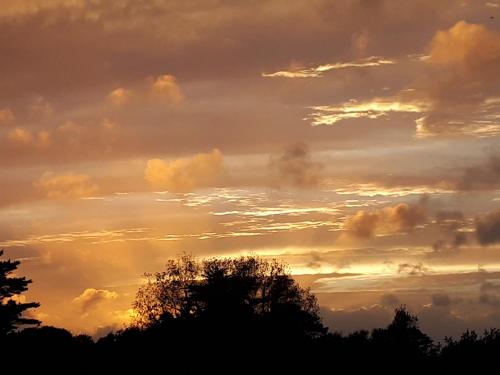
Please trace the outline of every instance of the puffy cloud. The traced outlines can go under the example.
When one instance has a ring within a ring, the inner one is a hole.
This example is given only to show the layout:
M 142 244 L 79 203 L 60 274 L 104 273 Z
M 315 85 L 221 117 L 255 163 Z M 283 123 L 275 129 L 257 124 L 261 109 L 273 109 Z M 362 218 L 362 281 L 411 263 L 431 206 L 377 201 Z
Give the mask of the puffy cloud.
M 146 86 L 142 85 L 136 86 L 133 90 L 120 87 L 113 90 L 108 94 L 106 98 L 109 103 L 116 107 L 121 107 L 130 102 L 137 108 L 142 108 L 146 107 L 151 108 L 156 104 L 174 103 L 179 103 L 184 100 L 184 96 L 174 76 L 169 74 L 165 74 L 154 78 L 152 77 L 147 78 L 146 82 Z
M 145 179 L 155 188 L 165 189 L 171 192 L 188 192 L 200 188 L 213 186 L 221 172 L 222 168 L 223 158 L 222 154 L 217 148 L 208 153 L 201 153 L 189 158 L 184 158 L 171 161 L 166 161 L 159 159 L 152 159 L 148 161 L 145 171 Z
M 429 60 L 435 63 L 448 65 L 449 64 L 459 64 L 462 69 L 470 69 L 481 75 L 485 73 L 478 71 L 486 66 L 493 69 L 496 65 L 490 65 L 497 61 L 500 57 L 500 36 L 498 33 L 488 30 L 485 26 L 477 24 L 471 24 L 464 21 L 459 21 L 449 29 L 438 31 L 431 42 L 431 48 Z
M 411 231 L 418 225 L 424 223 L 427 219 L 427 196 L 423 196 L 418 203 L 414 204 L 401 203 L 394 206 L 389 206 L 379 210 L 371 211 L 360 210 L 353 216 L 347 219 L 344 225 L 344 229 L 348 230 L 353 236 L 361 238 L 367 238 L 371 237 L 378 232 L 386 233 L 403 232 Z
M 303 143 L 296 143 L 287 147 L 282 156 L 277 159 L 271 159 L 270 163 L 270 167 L 278 171 L 280 178 L 280 184 L 287 184 L 298 187 L 309 187 L 317 185 L 320 180 L 320 173 L 322 166 L 320 163 L 311 161 L 310 155 L 307 146 Z
M 128 102 L 129 101 L 132 94 L 133 93 L 129 90 L 122 88 L 117 88 L 109 93 L 107 96 L 107 100 L 111 103 L 116 106 L 121 106 Z
M 41 191 L 45 193 L 47 197 L 56 199 L 67 198 L 79 198 L 92 196 L 97 193 L 99 189 L 97 185 L 91 182 L 89 176 L 81 174 L 70 173 L 62 174 L 56 174 L 49 172 L 45 172 L 38 180 L 34 182 L 34 186 Z
M 500 242 L 500 209 L 489 213 L 482 217 L 477 219 L 476 224 L 476 234 L 480 244 L 484 246 L 494 244 Z
M 357 212 L 354 216 L 348 219 L 344 225 L 344 228 L 350 231 L 354 236 L 362 238 L 368 238 L 373 236 L 376 229 L 380 220 L 379 212 L 369 212 L 362 210 Z
M 7 135 L 8 138 L 11 143 L 16 146 L 33 146 L 41 148 L 45 148 L 51 145 L 51 136 L 49 131 L 45 130 L 40 130 L 35 133 L 28 129 L 22 128 L 14 128 L 9 131 Z
M 28 144 L 32 142 L 33 138 L 31 131 L 21 128 L 15 128 L 11 130 L 10 130 L 8 134 L 8 137 L 11 142 L 22 144 Z
M 500 108 L 498 83 L 500 79 L 497 73 L 497 68 L 500 64 L 500 33 L 488 29 L 484 26 L 460 21 L 451 28 L 437 32 L 432 41 L 429 58 L 427 62 L 433 70 L 434 79 L 426 84 L 424 91 L 431 101 L 432 105 L 430 111 L 420 120 L 418 130 L 423 135 L 439 133 L 450 133 L 459 132 L 478 135 L 490 135 L 500 133 L 500 122 L 497 115 Z
M 82 313 L 86 314 L 93 308 L 99 304 L 107 300 L 116 299 L 119 295 L 115 292 L 104 289 L 87 288 L 77 297 L 72 300 L 81 309 Z
M 153 94 L 157 97 L 161 98 L 165 98 L 169 101 L 174 103 L 178 103 L 182 101 L 184 97 L 178 85 L 175 77 L 169 74 L 165 74 L 157 77 L 152 82 L 152 86 Z

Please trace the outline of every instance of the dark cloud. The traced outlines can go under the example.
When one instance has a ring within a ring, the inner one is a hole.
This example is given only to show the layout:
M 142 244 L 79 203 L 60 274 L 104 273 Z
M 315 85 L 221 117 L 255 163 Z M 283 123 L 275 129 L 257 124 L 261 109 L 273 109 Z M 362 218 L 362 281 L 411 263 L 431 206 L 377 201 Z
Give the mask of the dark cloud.
M 493 244 L 500 242 L 500 209 L 489 213 L 481 217 L 476 220 L 476 235 L 481 245 L 485 246 Z
M 398 269 L 397 272 L 401 274 L 406 274 L 411 276 L 424 275 L 429 271 L 429 268 L 424 265 L 421 263 L 414 264 L 408 263 L 402 263 L 398 265 Z
M 320 163 L 312 161 L 310 155 L 308 147 L 303 143 L 298 143 L 288 146 L 282 156 L 277 159 L 271 159 L 270 163 L 270 167 L 279 173 L 279 185 L 289 185 L 302 188 L 312 187 L 318 185 L 320 178 L 320 174 L 322 167 Z
M 466 245 L 468 241 L 466 233 L 457 231 L 453 234 L 451 239 L 447 240 L 440 239 L 435 242 L 432 247 L 433 251 L 432 255 L 447 255 L 456 254 L 460 249 L 460 247 Z
M 345 334 L 359 330 L 385 327 L 392 321 L 392 311 L 379 305 L 368 308 L 345 310 L 330 310 L 325 308 L 321 309 L 321 314 L 324 324 L 329 327 L 332 331 L 341 332 Z
M 500 285 L 493 283 L 489 281 L 486 281 L 482 283 L 480 287 L 480 292 L 483 293 L 489 293 L 493 292 L 496 293 L 500 292 Z
M 380 299 L 380 303 L 384 306 L 393 308 L 396 307 L 401 304 L 401 302 L 397 296 L 393 294 L 389 293 L 387 294 L 383 294 Z
M 450 210 L 441 210 L 436 213 L 436 218 L 438 222 L 453 221 L 461 221 L 464 219 L 464 215 L 462 211 Z
M 441 294 L 436 294 L 432 295 L 432 304 L 435 306 L 447 307 L 448 306 L 451 304 L 451 300 L 448 294 L 440 293 Z
M 456 186 L 458 190 L 468 191 L 475 190 L 496 190 L 500 185 L 500 155 L 490 155 L 486 162 L 481 165 L 477 165 L 466 168 Z

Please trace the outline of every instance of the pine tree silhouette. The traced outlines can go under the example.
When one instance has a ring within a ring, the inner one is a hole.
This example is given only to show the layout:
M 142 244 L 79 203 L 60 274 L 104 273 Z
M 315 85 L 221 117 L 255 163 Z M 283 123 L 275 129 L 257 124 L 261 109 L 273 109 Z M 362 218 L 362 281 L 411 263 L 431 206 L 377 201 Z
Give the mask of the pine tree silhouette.
M 21 326 L 28 325 L 40 325 L 39 321 L 35 319 L 25 318 L 22 316 L 24 311 L 31 308 L 35 308 L 39 307 L 39 303 L 32 302 L 30 303 L 24 303 L 13 298 L 28 290 L 28 284 L 32 282 L 24 277 L 13 277 L 9 275 L 16 270 L 20 263 L 19 261 L 11 261 L 10 259 L 0 261 L 0 336 L 3 336 L 15 330 Z M 3 256 L 3 250 L 0 250 L 0 256 Z

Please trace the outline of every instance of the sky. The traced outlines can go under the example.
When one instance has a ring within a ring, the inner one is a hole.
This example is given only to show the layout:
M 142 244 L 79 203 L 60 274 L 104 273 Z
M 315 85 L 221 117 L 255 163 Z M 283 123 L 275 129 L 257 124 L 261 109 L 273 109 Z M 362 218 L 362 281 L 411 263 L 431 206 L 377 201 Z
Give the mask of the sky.
M 3 0 L 0 9 L 0 246 L 9 258 L 22 260 L 19 273 L 34 280 L 24 299 L 42 303 L 32 315 L 45 323 L 97 336 L 125 326 L 134 314 L 131 305 L 144 273 L 160 271 L 166 260 L 187 252 L 198 258 L 252 255 L 284 261 L 297 281 L 317 295 L 325 325 L 343 333 L 389 324 L 395 307 L 404 304 L 420 318 L 421 328 L 438 340 L 468 330 L 500 325 L 500 1 L 468 0 L 285 0 L 235 1 L 213 0 Z

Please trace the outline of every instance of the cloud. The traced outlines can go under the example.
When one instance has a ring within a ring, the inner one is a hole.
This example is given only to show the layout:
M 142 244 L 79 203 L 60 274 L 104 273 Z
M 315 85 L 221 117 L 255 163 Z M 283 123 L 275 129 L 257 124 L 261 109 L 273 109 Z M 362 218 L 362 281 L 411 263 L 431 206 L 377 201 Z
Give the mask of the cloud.
M 376 67 L 384 65 L 391 65 L 396 63 L 396 61 L 376 56 L 372 56 L 370 57 L 364 58 L 352 61 L 325 64 L 310 68 L 303 68 L 280 71 L 272 73 L 262 73 L 263 77 L 273 78 L 277 77 L 286 78 L 315 78 L 323 76 L 325 72 L 341 69 L 350 68 L 357 68 Z
M 395 97 L 393 98 L 378 98 L 368 101 L 360 102 L 354 99 L 342 104 L 339 106 L 314 106 L 310 108 L 314 110 L 306 119 L 311 120 L 312 126 L 325 125 L 333 125 L 341 121 L 351 119 L 376 119 L 382 117 L 387 116 L 391 113 L 420 113 L 426 110 L 427 103 L 423 102 L 406 102 L 400 98 Z
M 178 85 L 175 77 L 169 74 L 165 74 L 157 77 L 152 80 L 152 89 L 154 96 L 160 98 L 164 98 L 174 103 L 178 103 L 182 101 L 184 97 Z
M 349 218 L 344 225 L 344 229 L 350 231 L 355 237 L 364 238 L 369 238 L 373 236 L 376 229 L 378 225 L 380 218 L 379 212 L 369 212 L 362 210 L 357 212 L 354 216 Z
M 431 296 L 432 300 L 432 304 L 435 306 L 447 307 L 448 306 L 451 304 L 451 300 L 448 294 L 442 293 L 436 293 L 438 294 L 434 294 Z
M 388 293 L 381 295 L 380 301 L 381 305 L 387 307 L 394 308 L 401 304 L 401 302 L 397 296 L 393 294 L 389 293 Z
M 280 184 L 286 184 L 297 187 L 310 187 L 318 185 L 320 178 L 320 173 L 322 166 L 320 163 L 311 161 L 310 154 L 307 146 L 303 143 L 296 143 L 287 147 L 282 156 L 277 159 L 271 159 L 270 163 L 270 167 L 278 172 L 280 177 Z
M 415 114 L 416 136 L 421 138 L 438 135 L 467 135 L 481 137 L 488 137 L 500 134 L 500 78 L 496 71 L 500 63 L 500 33 L 490 30 L 484 26 L 460 21 L 450 28 L 436 32 L 430 42 L 428 55 L 421 59 L 422 71 L 411 85 L 394 95 L 386 97 L 378 97 L 360 102 L 350 101 L 337 105 L 311 107 L 313 111 L 305 120 L 310 120 L 312 125 L 332 125 L 344 120 L 364 118 L 375 119 L 392 114 Z
M 370 211 L 360 210 L 353 216 L 347 219 L 344 225 L 344 229 L 349 231 L 353 236 L 361 238 L 369 238 L 378 232 L 385 233 L 405 232 L 413 230 L 418 225 L 424 223 L 427 219 L 427 196 L 423 196 L 416 204 L 401 203 L 394 206 L 390 206 L 374 211 Z
M 442 222 L 453 221 L 451 222 L 461 221 L 464 219 L 464 215 L 462 211 L 454 210 L 440 210 L 436 212 L 436 219 L 438 222 Z
M 8 138 L 11 143 L 16 146 L 26 147 L 27 146 L 33 146 L 37 148 L 45 148 L 51 145 L 51 136 L 49 132 L 45 130 L 40 130 L 35 133 L 28 129 L 18 127 L 10 130 L 7 135 Z
M 481 217 L 476 220 L 476 235 L 481 245 L 485 246 L 497 243 L 500 243 L 500 209 L 489 213 Z
M 402 263 L 398 265 L 397 273 L 402 274 L 406 274 L 412 276 L 421 275 L 425 275 L 429 270 L 429 268 L 425 266 L 421 263 L 414 264 L 410 263 Z
M 8 134 L 8 137 L 11 142 L 22 144 L 28 144 L 32 142 L 33 138 L 31 131 L 21 128 L 13 128 L 15 129 L 10 130 Z
M 359 330 L 386 327 L 391 321 L 393 316 L 393 312 L 379 305 L 375 305 L 367 308 L 334 310 L 323 308 L 321 309 L 320 313 L 322 317 L 324 324 L 330 328 L 333 332 L 341 332 L 345 334 Z
M 465 232 L 456 231 L 452 236 L 451 240 L 445 240 L 441 239 L 434 242 L 433 246 L 432 244 L 433 252 L 429 255 L 448 255 L 455 254 L 459 251 L 461 247 L 467 244 L 467 236 Z
M 114 105 L 119 107 L 127 103 L 130 99 L 132 94 L 131 90 L 129 90 L 122 88 L 117 88 L 109 93 L 107 96 L 107 100 Z
M 77 297 L 72 300 L 81 309 L 82 313 L 87 314 L 88 312 L 99 304 L 107 300 L 116 299 L 119 295 L 115 292 L 103 289 L 87 288 Z
M 489 156 L 485 163 L 469 167 L 464 170 L 463 174 L 458 181 L 456 185 L 456 189 L 464 191 L 479 190 L 492 190 L 497 189 L 500 185 L 500 155 L 496 154 Z
M 447 30 L 438 31 L 432 39 L 429 58 L 426 62 L 432 70 L 432 78 L 427 81 L 422 93 L 430 99 L 432 104 L 428 113 L 419 120 L 418 131 L 422 136 L 445 133 L 463 133 L 483 136 L 492 135 L 500 133 L 500 120 L 498 116 L 500 105 L 498 98 L 500 91 L 498 84 L 500 79 L 496 70 L 500 64 L 500 33 L 488 29 L 482 25 L 460 21 Z
M 140 85 L 133 89 L 127 89 L 123 87 L 119 87 L 113 90 L 106 96 L 106 100 L 115 107 L 122 107 L 127 103 L 132 102 L 136 108 L 153 108 L 155 105 L 169 103 L 175 104 L 184 101 L 184 96 L 174 76 L 169 74 L 166 74 L 155 77 L 149 77 L 146 81 L 146 86 Z
M 189 158 L 184 158 L 171 161 L 166 161 L 159 159 L 152 159 L 148 161 L 145 171 L 145 178 L 154 188 L 165 189 L 171 192 L 179 193 L 192 191 L 199 188 L 213 186 L 221 172 L 222 168 L 223 158 L 222 154 L 217 148 L 208 153 L 201 153 Z
M 96 194 L 99 190 L 98 186 L 90 181 L 89 176 L 81 174 L 68 173 L 64 174 L 55 174 L 50 172 L 46 172 L 36 181 L 34 183 L 35 188 L 43 192 L 49 198 L 59 199 L 68 198 L 79 198 L 88 197 Z
M 0 110 L 0 124 L 6 124 L 14 121 L 15 119 L 15 117 L 12 111 L 8 108 L 5 108 Z

